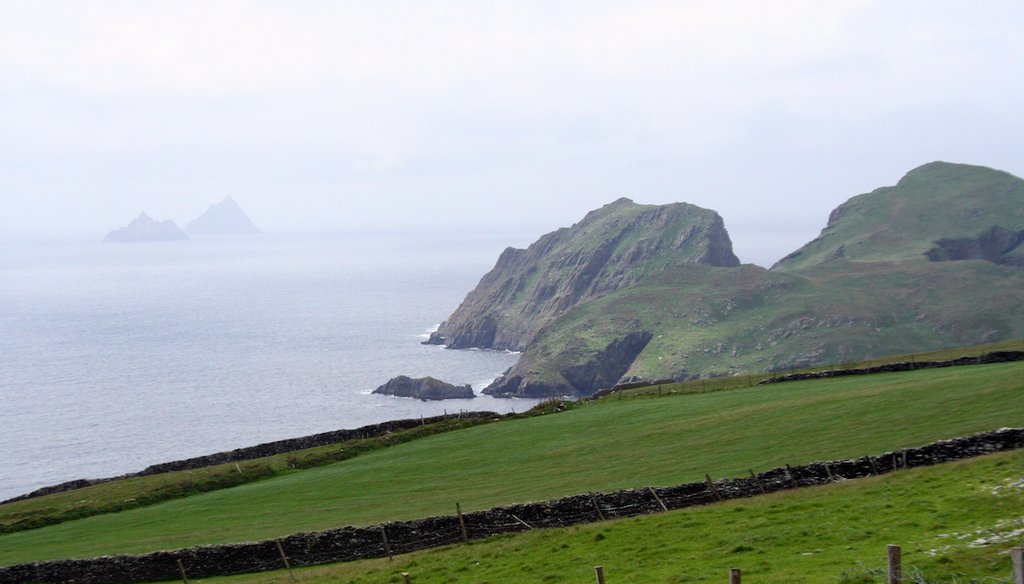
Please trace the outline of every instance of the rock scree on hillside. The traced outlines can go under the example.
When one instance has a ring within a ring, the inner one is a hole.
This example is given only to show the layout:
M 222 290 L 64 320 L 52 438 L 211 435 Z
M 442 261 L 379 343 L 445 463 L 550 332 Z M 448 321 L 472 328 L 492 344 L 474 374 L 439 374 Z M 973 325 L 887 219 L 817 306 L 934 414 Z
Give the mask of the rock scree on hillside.
M 375 389 L 372 393 L 402 397 L 408 397 L 425 400 L 463 399 L 476 397 L 470 384 L 455 385 L 430 377 L 416 378 L 400 375 L 392 379 Z

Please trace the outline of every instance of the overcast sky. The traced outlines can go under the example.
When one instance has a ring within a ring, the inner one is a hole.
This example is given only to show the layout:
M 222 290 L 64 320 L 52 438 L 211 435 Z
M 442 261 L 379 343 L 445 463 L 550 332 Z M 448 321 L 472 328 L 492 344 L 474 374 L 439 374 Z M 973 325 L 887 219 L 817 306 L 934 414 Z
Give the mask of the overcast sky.
M 935 160 L 981 164 L 1024 176 L 1024 1 L 850 0 L 556 2 L 102 1 L 0 0 L 0 239 L 46 236 L 99 237 L 142 212 L 183 224 L 226 195 L 232 195 L 263 230 L 520 228 L 537 235 L 574 222 L 589 210 L 624 195 L 642 203 L 691 202 L 720 212 L 743 261 L 767 265 L 818 234 L 831 209 L 856 194 L 894 183 L 911 168 Z

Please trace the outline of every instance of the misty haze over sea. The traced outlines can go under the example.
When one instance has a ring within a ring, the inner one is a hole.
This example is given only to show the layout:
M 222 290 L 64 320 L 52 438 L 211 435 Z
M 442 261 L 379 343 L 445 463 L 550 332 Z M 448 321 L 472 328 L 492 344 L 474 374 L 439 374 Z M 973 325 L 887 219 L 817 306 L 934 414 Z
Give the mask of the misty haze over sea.
M 427 402 L 368 394 L 394 375 L 433 376 L 454 383 L 472 383 L 476 392 L 516 361 L 516 355 L 490 351 L 454 351 L 419 344 L 431 327 L 447 317 L 513 239 L 508 235 L 371 235 L 329 234 L 316 236 L 271 235 L 144 244 L 60 243 L 7 243 L 0 251 L 0 428 L 3 451 L 0 500 L 75 478 L 96 478 L 137 471 L 151 464 L 292 437 L 385 421 L 462 410 L 523 411 L 535 402 L 488 398 Z

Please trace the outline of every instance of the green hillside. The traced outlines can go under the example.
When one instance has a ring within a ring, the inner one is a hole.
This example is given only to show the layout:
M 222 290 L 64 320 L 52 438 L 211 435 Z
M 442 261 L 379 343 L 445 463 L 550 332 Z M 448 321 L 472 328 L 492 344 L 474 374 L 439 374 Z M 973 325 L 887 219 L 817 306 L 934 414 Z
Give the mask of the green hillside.
M 923 260 L 939 239 L 978 238 L 994 226 L 1015 232 L 1024 230 L 1024 181 L 1010 174 L 979 166 L 934 162 L 912 170 L 893 187 L 885 187 L 854 197 L 834 210 L 820 236 L 777 263 L 772 269 L 797 270 L 836 260 L 881 261 Z
M 491 424 L 425 438 L 327 466 L 143 508 L 0 536 L 0 566 L 43 559 L 140 552 L 209 543 L 258 540 L 301 531 L 452 513 L 456 501 L 466 510 L 479 510 L 503 504 L 645 485 L 669 485 L 702 479 L 706 472 L 716 477 L 743 476 L 749 470 L 827 459 L 855 457 L 1021 423 L 1024 418 L 1024 363 L 1001 364 L 789 383 L 703 394 L 624 395 L 583 404 L 563 413 Z
M 701 378 L 762 372 L 992 342 L 1024 336 L 1024 179 L 983 167 L 935 162 L 910 171 L 898 184 L 855 197 L 834 210 L 822 235 L 768 270 L 752 265 L 737 266 L 728 262 L 678 261 L 716 242 L 719 250 L 729 241 L 723 227 L 713 229 L 714 237 L 696 242 L 688 255 L 666 243 L 690 239 L 679 235 L 718 217 L 711 212 L 681 205 L 641 206 L 622 200 L 592 213 L 577 225 L 546 235 L 527 250 L 508 250 L 440 331 L 449 345 L 524 349 L 520 361 L 484 392 L 511 396 L 584 395 L 628 381 Z M 528 335 L 519 332 L 521 322 L 534 323 Z M 501 344 L 515 337 L 514 347 Z
M 977 261 L 963 262 L 915 262 L 909 265 L 880 262 L 849 262 L 839 266 L 823 266 L 797 273 L 768 271 L 750 264 L 735 269 L 695 266 L 684 272 L 668 272 L 639 287 L 614 292 L 580 306 L 548 326 L 529 351 L 525 352 L 512 373 L 543 380 L 550 387 L 570 389 L 565 374 L 581 367 L 599 367 L 610 344 L 630 333 L 649 332 L 652 338 L 626 368 L 622 379 L 683 379 L 775 371 L 825 364 L 867 360 L 893 355 L 1024 337 L 1024 270 Z
M 534 531 L 395 557 L 395 561 L 371 560 L 294 570 L 295 579 L 303 583 L 347 582 L 354 584 L 400 582 L 399 573 L 408 572 L 416 584 L 467 583 L 516 584 L 523 582 L 581 583 L 594 581 L 594 566 L 603 566 L 607 583 L 727 582 L 730 568 L 741 568 L 744 583 L 779 584 L 806 582 L 849 584 L 884 584 L 885 546 L 893 543 L 901 545 L 906 581 L 936 584 L 1009 583 L 1010 561 L 1006 550 L 1022 542 L 1014 533 L 1024 526 L 1019 510 L 1024 506 L 1024 452 L 1019 451 L 861 480 L 678 511 L 568 528 Z M 205 580 L 211 584 L 275 584 L 288 581 L 286 573 L 273 572 Z

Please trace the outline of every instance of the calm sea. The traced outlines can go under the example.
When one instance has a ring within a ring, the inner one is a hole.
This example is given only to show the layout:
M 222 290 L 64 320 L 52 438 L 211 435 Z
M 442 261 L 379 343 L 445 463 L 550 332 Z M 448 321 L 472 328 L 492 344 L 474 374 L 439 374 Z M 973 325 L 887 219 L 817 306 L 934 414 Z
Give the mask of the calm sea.
M 517 355 L 492 351 L 455 351 L 419 344 L 433 327 L 449 315 L 510 242 L 510 236 L 382 236 L 336 234 L 312 236 L 269 235 L 143 244 L 61 243 L 3 244 L 0 255 L 0 500 L 71 479 L 104 477 L 139 470 L 151 464 L 324 431 L 461 410 L 522 411 L 536 402 L 488 398 L 435 402 L 371 395 L 371 391 L 394 375 L 431 376 L 480 389 L 515 362 Z

